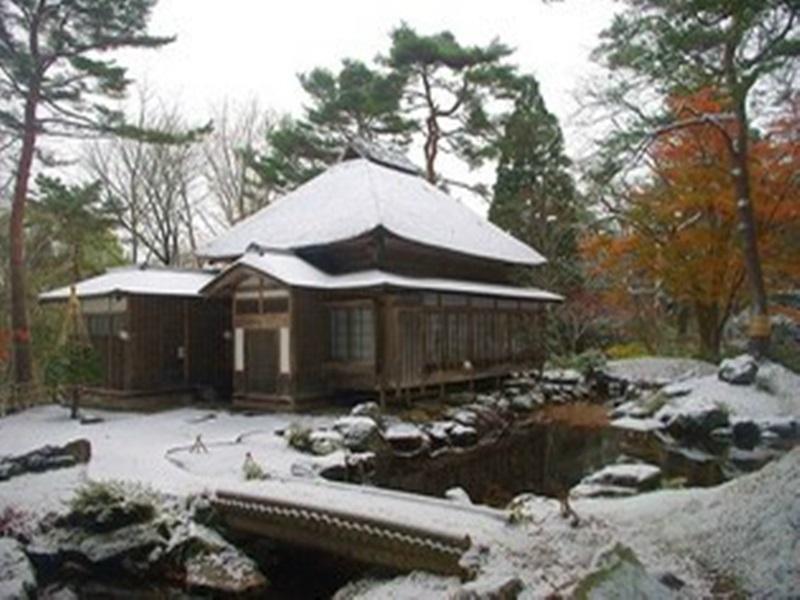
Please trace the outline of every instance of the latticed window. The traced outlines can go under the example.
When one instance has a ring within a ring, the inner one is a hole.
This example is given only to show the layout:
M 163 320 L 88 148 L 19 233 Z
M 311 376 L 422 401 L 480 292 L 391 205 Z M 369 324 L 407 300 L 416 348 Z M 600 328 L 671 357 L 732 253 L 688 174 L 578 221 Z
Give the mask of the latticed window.
M 336 307 L 330 309 L 330 356 L 331 360 L 343 362 L 370 362 L 374 359 L 375 349 L 374 315 L 371 307 L 360 306 L 352 307 Z

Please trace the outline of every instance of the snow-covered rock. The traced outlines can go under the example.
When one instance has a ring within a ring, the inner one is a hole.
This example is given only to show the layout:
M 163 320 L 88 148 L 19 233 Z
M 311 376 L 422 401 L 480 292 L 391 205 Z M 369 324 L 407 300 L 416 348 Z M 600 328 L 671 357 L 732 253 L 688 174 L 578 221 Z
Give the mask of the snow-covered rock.
M 0 598 L 11 600 L 26 600 L 33 597 L 36 587 L 36 580 L 33 568 L 20 543 L 9 537 L 0 537 Z
M 775 434 L 780 438 L 789 440 L 800 438 L 800 418 L 788 417 L 775 417 L 760 420 L 759 424 L 761 428 L 768 432 Z
M 452 596 L 452 600 L 513 600 L 517 598 L 524 588 L 524 584 L 518 576 L 510 575 L 497 575 L 495 576 L 485 576 L 465 584 Z
M 729 425 L 728 412 L 720 405 L 701 396 L 692 396 L 674 399 L 678 402 L 668 403 L 657 412 L 654 417 L 663 423 L 670 432 L 679 436 L 701 436 L 708 435 L 712 430 Z
M 629 497 L 637 494 L 638 490 L 634 488 L 615 485 L 586 483 L 580 483 L 570 490 L 570 497 L 575 498 L 618 498 Z
M 585 478 L 581 483 L 600 485 L 608 485 L 631 488 L 642 491 L 656 488 L 659 484 L 661 477 L 661 470 L 658 466 L 647 464 L 614 464 L 607 466 Z
M 759 369 L 759 365 L 755 358 L 747 354 L 743 354 L 735 358 L 723 360 L 720 365 L 718 372 L 718 378 L 722 381 L 736 385 L 749 385 L 755 382 L 757 373 Z
M 268 582 L 254 561 L 233 547 L 229 546 L 220 551 L 209 553 L 199 553 L 187 560 L 185 566 L 185 584 L 190 589 L 199 589 L 209 591 L 222 595 L 253 594 L 259 591 L 263 591 Z
M 318 456 L 325 456 L 333 453 L 345 447 L 345 439 L 343 435 L 337 431 L 327 430 L 314 430 L 309 435 L 309 447 L 312 453 Z M 371 420 L 367 419 L 374 424 Z
M 380 433 L 378 424 L 374 418 L 369 416 L 348 416 L 337 419 L 332 426 L 333 430 L 339 433 L 343 438 L 344 446 L 353 451 L 366 451 L 375 450 L 380 443 Z
M 542 380 L 547 382 L 571 385 L 576 385 L 582 381 L 583 377 L 581 373 L 574 369 L 547 369 L 542 374 Z
M 445 498 L 460 504 L 471 505 L 472 501 L 468 493 L 463 488 L 459 487 L 454 487 L 446 490 L 445 494 Z
M 661 387 L 677 381 L 709 375 L 716 373 L 716 366 L 708 362 L 691 359 L 656 357 L 642 357 L 638 358 L 609 361 L 604 369 L 611 376 L 646 388 Z
M 478 431 L 473 427 L 460 424 L 456 424 L 449 430 L 449 438 L 453 446 L 463 448 L 475 445 L 478 441 Z
M 422 429 L 415 425 L 408 423 L 398 423 L 389 426 L 383 434 L 383 438 L 395 452 L 406 454 L 416 454 L 427 449 L 429 444 L 428 437 Z
M 672 590 L 648 573 L 633 551 L 628 547 L 618 543 L 612 547 L 601 551 L 595 559 L 592 571 L 580 581 L 575 590 L 573 597 L 589 600 L 609 600 L 621 598 L 645 598 L 649 600 L 674 599 L 675 595 Z
M 368 417 L 380 425 L 382 417 L 380 405 L 374 401 L 370 401 L 357 404 L 351 409 L 350 414 L 355 417 Z

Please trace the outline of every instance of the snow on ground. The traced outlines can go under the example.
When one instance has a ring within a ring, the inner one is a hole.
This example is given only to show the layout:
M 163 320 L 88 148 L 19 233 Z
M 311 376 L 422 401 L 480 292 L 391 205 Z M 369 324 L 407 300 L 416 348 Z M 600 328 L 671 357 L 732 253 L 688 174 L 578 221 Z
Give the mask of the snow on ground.
M 49 404 L 0 419 L 0 455 L 22 454 L 47 444 L 61 445 L 79 438 L 89 439 L 92 446 L 92 458 L 88 465 L 40 474 L 25 475 L 0 483 L 0 504 L 18 504 L 29 510 L 57 508 L 73 489 L 88 478 L 95 480 L 122 479 L 138 482 L 164 492 L 181 494 L 211 490 L 223 485 L 234 485 L 242 481 L 242 467 L 246 453 L 250 452 L 258 464 L 271 476 L 289 476 L 294 464 L 326 465 L 344 456 L 313 458 L 295 451 L 276 432 L 292 423 L 319 426 L 331 425 L 336 415 L 306 416 L 294 414 L 277 414 L 248 416 L 218 411 L 212 412 L 195 409 L 182 409 L 150 414 L 102 411 L 91 412 L 105 419 L 100 424 L 84 425 L 68 418 L 68 410 Z M 209 453 L 189 451 L 199 434 Z
M 576 503 L 576 510 L 607 521 L 622 535 L 622 540 L 636 550 L 640 557 L 657 556 L 662 564 L 666 556 L 690 556 L 704 569 L 731 579 L 754 597 L 792 598 L 800 589 L 800 447 L 757 472 L 714 488 L 656 492 L 622 500 L 586 500 Z
M 800 448 L 757 472 L 715 488 L 656 491 L 625 499 L 590 499 L 574 501 L 573 507 L 582 520 L 577 528 L 559 515 L 558 502 L 530 495 L 511 509 L 521 521 L 501 528 L 485 550 L 479 547 L 473 551 L 481 572 L 476 585 L 519 577 L 525 586 L 520 598 L 537 598 L 567 594 L 590 570 L 597 556 L 617 541 L 633 549 L 644 566 L 655 578 L 669 572 L 685 584 L 674 596 L 678 598 L 711 597 L 714 585 L 724 580 L 742 595 L 766 598 L 793 598 L 800 586 Z M 346 587 L 337 599 L 448 597 L 460 588 L 454 579 L 414 573 L 388 580 L 364 580 Z
M 660 382 L 664 384 L 680 380 L 701 376 L 716 374 L 717 367 L 710 363 L 699 360 L 684 358 L 650 357 L 640 357 L 642 358 L 624 359 L 609 361 L 605 369 L 609 374 L 635 383 L 644 382 Z
M 728 412 L 732 420 L 767 420 L 779 417 L 800 417 L 800 376 L 778 364 L 764 361 L 760 366 L 755 383 L 751 385 L 736 385 L 722 381 L 715 374 L 684 380 L 681 385 L 686 393 L 682 396 L 671 398 L 668 403 L 655 417 L 663 420 L 675 413 L 700 413 L 717 406 Z

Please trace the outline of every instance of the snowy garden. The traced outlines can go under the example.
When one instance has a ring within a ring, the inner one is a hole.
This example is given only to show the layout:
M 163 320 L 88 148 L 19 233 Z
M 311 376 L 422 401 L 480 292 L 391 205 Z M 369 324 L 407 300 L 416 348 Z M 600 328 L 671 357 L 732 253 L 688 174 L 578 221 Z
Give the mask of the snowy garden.
M 768 591 L 778 597 L 791 597 L 799 578 L 796 550 L 800 513 L 800 450 L 789 450 L 800 441 L 800 377 L 774 363 L 755 364 L 743 356 L 719 368 L 696 360 L 647 358 L 611 362 L 606 372 L 621 388 L 605 406 L 612 429 L 654 433 L 684 443 L 682 451 L 700 464 L 719 458 L 701 449 L 703 440 L 724 441 L 728 464 L 743 467 L 726 471 L 727 483 L 707 488 L 686 487 L 685 481 L 669 480 L 661 465 L 624 455 L 586 475 L 571 488 L 567 517 L 558 499 L 532 493 L 520 493 L 502 508 L 478 508 L 463 489 L 447 490 L 446 499 L 420 505 L 412 496 L 363 484 L 335 483 L 328 474 L 354 465 L 369 466 L 378 455 L 397 454 L 412 460 L 440 453 L 468 453 L 494 443 L 492 419 L 514 426 L 552 407 L 570 406 L 583 396 L 589 383 L 577 372 L 551 371 L 535 384 L 528 377 L 509 381 L 503 389 L 452 398 L 452 409 L 430 418 L 395 410 L 383 415 L 375 404 L 315 415 L 282 414 L 250 415 L 190 407 L 151 414 L 83 410 L 82 420 L 71 420 L 67 409 L 54 405 L 33 408 L 0 420 L 0 492 L 3 530 L 23 543 L 4 539 L 0 580 L 5 597 L 25 597 L 42 573 L 71 557 L 89 571 L 111 566 L 131 577 L 169 573 L 192 590 L 245 591 L 269 585 L 258 564 L 219 534 L 226 531 L 209 516 L 208 498 L 220 489 L 323 499 L 328 504 L 425 523 L 431 520 L 471 532 L 472 546 L 462 560 L 471 574 L 469 581 L 419 572 L 397 576 L 366 572 L 340 589 L 337 598 L 418 597 L 422 595 L 525 594 L 534 597 L 567 592 L 594 598 L 638 595 L 667 598 Z M 70 588 L 70 577 L 52 580 L 50 591 Z M 82 530 L 91 514 L 95 529 Z M 86 446 L 75 452 L 76 439 Z

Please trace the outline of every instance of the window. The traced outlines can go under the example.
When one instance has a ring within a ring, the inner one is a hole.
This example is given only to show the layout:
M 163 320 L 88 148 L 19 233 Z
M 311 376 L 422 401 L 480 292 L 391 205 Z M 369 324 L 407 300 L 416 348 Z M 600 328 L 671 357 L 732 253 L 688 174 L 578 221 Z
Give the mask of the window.
M 373 362 L 375 351 L 375 339 L 373 311 L 371 307 L 361 306 L 353 307 L 338 307 L 330 309 L 330 358 L 335 361 L 350 362 Z

